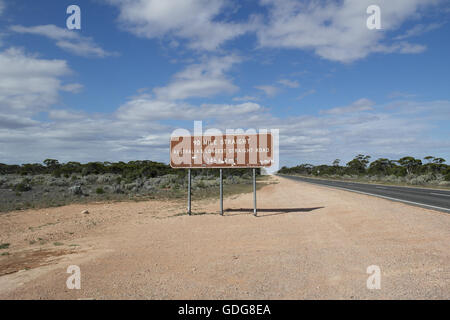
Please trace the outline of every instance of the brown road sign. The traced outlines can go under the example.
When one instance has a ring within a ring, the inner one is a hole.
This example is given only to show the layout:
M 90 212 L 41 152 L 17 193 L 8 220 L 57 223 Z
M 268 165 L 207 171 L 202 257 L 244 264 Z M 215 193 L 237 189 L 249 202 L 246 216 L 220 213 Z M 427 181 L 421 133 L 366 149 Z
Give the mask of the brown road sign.
M 271 167 L 274 161 L 274 154 L 273 149 L 274 143 L 272 133 L 258 134 L 221 134 L 206 136 L 179 136 L 171 138 L 170 149 L 170 163 L 172 168 L 252 168 Z

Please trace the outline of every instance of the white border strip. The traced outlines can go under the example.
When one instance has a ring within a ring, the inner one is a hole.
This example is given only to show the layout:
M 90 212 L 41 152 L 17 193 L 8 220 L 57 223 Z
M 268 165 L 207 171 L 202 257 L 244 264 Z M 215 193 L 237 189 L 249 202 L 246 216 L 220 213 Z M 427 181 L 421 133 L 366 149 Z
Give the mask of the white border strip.
M 450 197 L 450 194 L 446 194 L 436 193 L 429 193 L 433 195 L 443 196 Z
M 324 186 L 330 188 L 339 189 L 347 191 L 349 191 L 366 195 L 373 196 L 399 202 L 410 204 L 412 204 L 424 207 L 436 209 L 445 211 L 450 212 L 450 209 L 446 208 L 419 203 L 390 197 L 374 194 L 364 192 L 340 187 L 327 185 L 323 184 L 305 181 L 297 180 L 299 181 L 307 183 L 312 183 L 320 186 Z
M 355 185 L 359 185 L 380 186 L 388 188 L 392 187 L 393 188 L 406 188 L 415 190 L 430 191 L 437 191 L 450 192 L 450 189 L 443 189 L 431 187 L 427 188 L 422 186 L 423 187 L 411 186 L 395 185 L 385 184 L 360 182 L 345 180 L 329 180 L 322 178 L 316 178 L 300 176 L 291 175 L 283 174 L 279 174 L 279 176 L 295 177 L 321 181 L 344 183 L 354 184 Z

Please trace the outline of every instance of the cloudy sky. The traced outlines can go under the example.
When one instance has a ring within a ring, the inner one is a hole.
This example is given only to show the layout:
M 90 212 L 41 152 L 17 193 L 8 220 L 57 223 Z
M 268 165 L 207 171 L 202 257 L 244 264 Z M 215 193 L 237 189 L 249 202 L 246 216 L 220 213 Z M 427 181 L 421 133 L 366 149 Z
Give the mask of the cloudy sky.
M 169 162 L 169 135 L 177 128 L 193 129 L 194 120 L 202 120 L 205 128 L 280 129 L 280 159 L 282 165 L 330 163 L 337 158 L 347 161 L 359 153 L 380 157 L 398 158 L 407 155 L 422 157 L 429 155 L 440 156 L 450 160 L 450 22 L 450 2 L 443 0 L 301 0 L 101 0 L 53 1 L 0 0 L 0 162 L 20 164 L 54 158 L 63 161 L 109 161 L 147 159 Z M 81 9 L 81 30 L 67 30 L 67 6 L 77 4 Z M 374 4 L 381 8 L 381 30 L 369 30 L 366 25 L 368 6 Z

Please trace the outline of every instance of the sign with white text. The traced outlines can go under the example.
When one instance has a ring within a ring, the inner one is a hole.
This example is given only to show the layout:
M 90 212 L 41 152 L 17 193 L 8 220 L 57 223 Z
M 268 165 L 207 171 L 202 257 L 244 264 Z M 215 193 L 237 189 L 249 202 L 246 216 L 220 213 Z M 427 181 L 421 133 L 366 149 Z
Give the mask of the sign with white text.
M 171 137 L 170 150 L 170 163 L 172 168 L 254 168 L 271 167 L 274 162 L 274 154 L 273 149 L 274 143 L 272 133 L 254 134 L 246 134 L 222 134 L 203 136 L 175 136 Z

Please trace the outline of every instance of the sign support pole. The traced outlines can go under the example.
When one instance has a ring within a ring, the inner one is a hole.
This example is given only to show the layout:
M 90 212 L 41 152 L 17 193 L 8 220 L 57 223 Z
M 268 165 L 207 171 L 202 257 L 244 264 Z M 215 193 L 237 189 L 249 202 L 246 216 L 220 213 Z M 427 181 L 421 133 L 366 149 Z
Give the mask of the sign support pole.
M 224 214 L 223 207 L 223 171 L 224 170 L 220 169 L 220 213 L 223 217 Z
M 254 198 L 253 196 L 254 204 L 254 215 L 256 218 L 257 214 L 257 206 L 256 189 L 256 170 L 254 167 L 253 172 L 253 184 Z
M 188 214 L 191 215 L 191 169 L 188 169 Z

